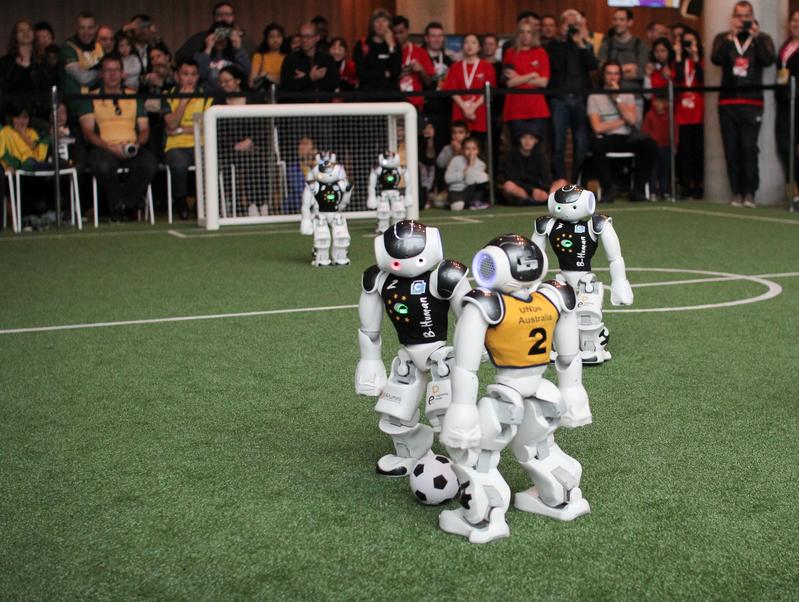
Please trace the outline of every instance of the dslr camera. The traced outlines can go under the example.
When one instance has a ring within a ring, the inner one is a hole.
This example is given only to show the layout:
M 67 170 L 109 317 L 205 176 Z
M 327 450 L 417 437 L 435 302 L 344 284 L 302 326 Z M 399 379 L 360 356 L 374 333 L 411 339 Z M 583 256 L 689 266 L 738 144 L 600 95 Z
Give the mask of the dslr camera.
M 138 146 L 133 143 L 127 143 L 122 146 L 122 151 L 125 157 L 130 159 L 136 156 L 138 152 Z
M 573 24 L 568 26 L 567 32 L 567 36 L 570 38 L 574 36 L 575 34 L 579 33 L 579 28 L 574 25 Z

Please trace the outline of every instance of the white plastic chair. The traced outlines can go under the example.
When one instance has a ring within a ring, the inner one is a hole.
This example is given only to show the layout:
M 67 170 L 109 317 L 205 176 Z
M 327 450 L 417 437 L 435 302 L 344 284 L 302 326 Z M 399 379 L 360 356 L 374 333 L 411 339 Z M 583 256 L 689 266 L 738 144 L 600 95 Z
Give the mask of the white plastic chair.
M 630 172 L 630 182 L 629 189 L 633 191 L 634 185 L 634 178 L 636 154 L 632 152 L 607 152 L 605 155 L 607 159 L 628 159 L 631 161 Z M 646 199 L 650 200 L 650 195 L 649 180 L 645 184 L 645 195 Z M 597 187 L 597 197 L 601 202 L 602 194 L 601 186 L 598 182 Z
M 82 216 L 79 191 L 77 169 L 74 167 L 59 169 L 59 176 L 70 176 L 70 209 L 71 223 L 73 226 L 77 224 L 78 229 L 82 231 Z M 40 178 L 43 177 L 51 178 L 55 176 L 55 170 L 32 171 L 16 170 L 15 175 L 16 216 L 18 216 L 17 223 L 18 228 L 21 229 L 21 211 L 22 197 L 21 178 L 26 177 Z
M 145 220 L 149 219 L 151 225 L 155 224 L 152 189 L 151 184 L 148 184 L 146 195 L 145 210 Z M 94 221 L 94 227 L 97 228 L 99 223 L 98 206 L 98 188 L 96 175 L 92 173 L 92 187 L 93 199 Z M 117 169 L 117 174 L 121 174 L 129 172 L 128 168 L 123 167 Z

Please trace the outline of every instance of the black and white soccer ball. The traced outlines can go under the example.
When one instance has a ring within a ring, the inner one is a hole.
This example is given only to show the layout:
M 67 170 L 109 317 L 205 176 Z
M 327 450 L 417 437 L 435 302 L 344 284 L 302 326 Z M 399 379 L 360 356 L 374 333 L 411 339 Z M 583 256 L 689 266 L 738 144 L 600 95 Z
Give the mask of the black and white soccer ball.
M 457 495 L 459 488 L 458 480 L 453 469 L 451 460 L 443 455 L 434 455 L 430 454 L 421 458 L 412 469 L 409 480 L 410 488 L 417 501 L 426 505 L 436 505 L 441 504 L 452 499 Z

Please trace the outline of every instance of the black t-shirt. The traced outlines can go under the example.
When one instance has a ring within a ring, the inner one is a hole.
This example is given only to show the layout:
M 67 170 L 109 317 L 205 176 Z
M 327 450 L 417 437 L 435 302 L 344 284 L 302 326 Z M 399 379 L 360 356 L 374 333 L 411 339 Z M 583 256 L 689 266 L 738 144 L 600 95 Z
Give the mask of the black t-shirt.
M 559 220 L 555 222 L 549 235 L 549 240 L 558 259 L 560 269 L 567 271 L 591 271 L 591 260 L 598 247 L 598 242 L 590 237 L 588 221 L 579 221 L 575 223 Z
M 512 181 L 524 189 L 527 193 L 531 194 L 534 188 L 549 189 L 547 160 L 539 144 L 532 149 L 529 156 L 525 157 L 518 148 L 513 148 L 508 154 L 505 166 L 505 179 Z
M 373 39 L 364 39 L 356 42 L 353 54 L 360 90 L 399 90 L 398 81 L 402 65 L 401 60 L 401 52 L 396 45 L 392 52 L 386 42 L 377 42 Z
M 420 344 L 447 340 L 449 301 L 438 299 L 431 294 L 429 283 L 431 272 L 427 272 L 414 278 L 407 278 L 389 275 L 383 285 L 381 292 L 387 314 L 397 332 L 400 343 L 404 345 Z

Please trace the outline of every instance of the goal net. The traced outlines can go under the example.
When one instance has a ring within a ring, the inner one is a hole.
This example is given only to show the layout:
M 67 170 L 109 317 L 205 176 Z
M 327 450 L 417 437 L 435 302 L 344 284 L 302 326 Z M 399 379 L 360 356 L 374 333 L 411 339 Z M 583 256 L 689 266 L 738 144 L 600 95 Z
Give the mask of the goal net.
M 306 175 L 313 166 L 315 153 L 325 151 L 334 152 L 354 187 L 346 215 L 353 218 L 376 218 L 376 211 L 366 209 L 370 171 L 377 165 L 379 154 L 389 150 L 398 153 L 407 169 L 403 187 L 411 202 L 408 212 L 409 218 L 418 218 L 418 181 L 417 118 L 414 107 L 408 102 L 388 103 L 347 103 L 260 105 L 219 105 L 211 107 L 201 116 L 195 116 L 195 150 L 197 157 L 198 220 L 210 231 L 225 225 L 299 221 L 301 217 L 301 201 Z

